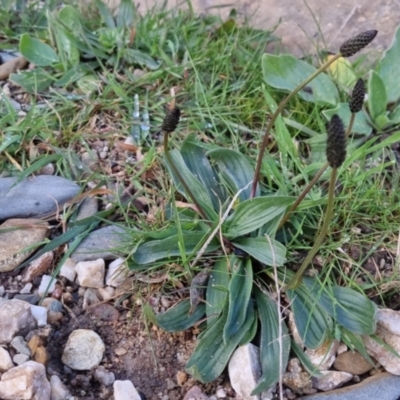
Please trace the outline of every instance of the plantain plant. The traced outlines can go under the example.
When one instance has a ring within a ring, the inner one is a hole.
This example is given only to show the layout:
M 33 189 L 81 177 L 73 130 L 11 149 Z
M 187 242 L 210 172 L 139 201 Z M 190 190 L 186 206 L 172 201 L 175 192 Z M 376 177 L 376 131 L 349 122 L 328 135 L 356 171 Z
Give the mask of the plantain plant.
M 338 171 L 346 156 L 346 135 L 342 120 L 337 116 L 332 117 L 328 130 L 327 163 L 333 167 L 325 222 L 309 256 L 296 275 L 285 266 L 287 249 L 275 236 L 289 210 L 296 202 L 296 198 L 278 192 L 271 195 L 259 182 L 261 167 L 266 140 L 262 142 L 256 167 L 249 158 L 237 151 L 203 143 L 190 134 L 179 149 L 169 150 L 169 137 L 179 124 L 180 110 L 174 106 L 168 113 L 162 125 L 164 136 L 164 159 L 177 190 L 191 205 L 178 213 L 173 199 L 171 216 L 168 228 L 146 234 L 133 255 L 130 266 L 134 270 L 147 270 L 162 264 L 182 265 L 191 288 L 187 297 L 165 312 L 157 315 L 150 313 L 151 320 L 165 330 L 171 332 L 184 330 L 196 325 L 201 329 L 197 345 L 186 366 L 187 371 L 201 382 L 212 382 L 222 373 L 236 348 L 258 338 L 262 375 L 252 394 L 258 395 L 276 383 L 285 370 L 291 350 L 297 355 L 311 374 L 318 373 L 305 356 L 302 349 L 290 338 L 283 316 L 283 307 L 291 308 L 300 335 L 307 348 L 314 349 L 335 338 L 350 344 L 367 357 L 361 335 L 374 334 L 376 327 L 376 306 L 363 294 L 348 288 L 322 283 L 317 278 L 301 277 L 312 257 L 319 248 L 327 232 L 334 204 L 334 188 Z M 373 40 L 377 31 L 367 31 L 344 43 L 335 59 L 354 54 Z M 276 109 L 268 125 L 266 138 L 288 101 L 328 67 L 326 63 L 295 89 Z M 357 88 L 358 101 L 362 103 L 364 95 Z M 212 260 L 211 267 L 204 260 Z M 352 114 L 356 110 L 351 103 Z

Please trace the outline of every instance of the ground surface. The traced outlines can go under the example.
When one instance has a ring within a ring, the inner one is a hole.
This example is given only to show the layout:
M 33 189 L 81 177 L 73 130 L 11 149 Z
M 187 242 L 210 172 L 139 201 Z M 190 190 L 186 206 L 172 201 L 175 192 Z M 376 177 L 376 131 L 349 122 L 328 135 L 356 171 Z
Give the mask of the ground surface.
M 346 39 L 362 31 L 376 28 L 380 33 L 370 48 L 381 52 L 390 45 L 393 35 L 400 23 L 400 3 L 392 0 L 378 0 L 372 2 L 368 0 L 347 1 L 343 0 L 332 1 L 328 0 L 198 0 L 192 0 L 194 8 L 202 14 L 206 11 L 218 12 L 226 16 L 233 7 L 240 13 L 251 17 L 252 25 L 257 28 L 264 29 L 269 29 L 281 22 L 275 32 L 280 39 L 282 46 L 291 53 L 300 56 L 307 54 L 317 46 L 333 51 Z M 177 2 L 173 0 L 168 0 L 169 7 L 174 7 Z M 148 0 L 147 3 L 150 8 L 158 1 Z

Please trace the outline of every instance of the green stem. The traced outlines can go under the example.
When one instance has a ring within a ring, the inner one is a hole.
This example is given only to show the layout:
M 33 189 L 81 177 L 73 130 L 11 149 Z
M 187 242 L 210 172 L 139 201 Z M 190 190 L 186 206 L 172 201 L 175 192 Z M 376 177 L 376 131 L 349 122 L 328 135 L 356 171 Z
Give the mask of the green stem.
M 183 178 L 179 171 L 176 167 L 171 157 L 168 147 L 168 143 L 169 133 L 163 131 L 164 135 L 164 145 L 165 157 L 173 172 L 177 177 L 179 181 L 182 185 L 185 191 L 190 198 L 192 202 L 193 202 L 202 218 L 207 222 L 208 218 L 206 214 L 200 205 L 190 189 Z
M 253 180 L 252 185 L 251 193 L 250 197 L 253 198 L 256 192 L 258 183 L 260 176 L 261 167 L 264 153 L 267 145 L 269 133 L 273 126 L 277 118 L 283 110 L 287 103 L 302 89 L 315 78 L 321 73 L 327 69 L 331 64 L 341 57 L 341 53 L 338 53 L 319 68 L 308 78 L 298 86 L 284 99 L 281 102 L 273 114 L 267 126 L 260 148 Z
M 303 262 L 300 268 L 286 288 L 292 290 L 296 289 L 301 283 L 303 275 L 306 269 L 318 251 L 324 240 L 328 230 L 332 215 L 334 203 L 334 194 L 337 175 L 337 170 L 338 169 L 334 168 L 331 175 L 329 188 L 328 201 L 324 222 L 320 232 L 312 248 Z
M 278 228 L 279 229 L 287 222 L 291 215 L 309 192 L 311 189 L 330 165 L 327 161 L 316 174 L 296 200 L 295 202 L 284 216 L 279 225 Z M 352 130 L 354 123 L 355 117 L 355 113 L 352 113 L 350 120 L 349 125 L 346 132 L 346 138 L 348 138 Z

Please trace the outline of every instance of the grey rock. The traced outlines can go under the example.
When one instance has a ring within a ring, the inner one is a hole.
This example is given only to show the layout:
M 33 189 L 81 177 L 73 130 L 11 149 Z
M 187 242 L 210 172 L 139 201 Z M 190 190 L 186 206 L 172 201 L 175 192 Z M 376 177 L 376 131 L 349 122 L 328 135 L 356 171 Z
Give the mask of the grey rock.
M 61 312 L 63 308 L 62 303 L 56 299 L 52 298 L 53 297 L 48 297 L 43 300 L 41 304 L 44 307 L 49 311 L 57 312 Z
M 94 378 L 98 381 L 105 386 L 109 386 L 113 384 L 115 380 L 115 376 L 113 372 L 110 372 L 102 366 L 98 366 L 100 367 L 97 367 L 94 373 Z
M 68 390 L 57 375 L 52 375 L 50 379 L 51 393 L 51 400 L 65 400 L 70 398 L 71 396 L 70 392 Z
M 79 329 L 72 332 L 69 337 L 62 356 L 62 362 L 72 369 L 79 370 L 88 370 L 99 365 L 102 359 L 105 350 L 105 346 L 99 335 L 92 330 L 84 329 Z
M 50 384 L 46 377 L 46 371 L 44 365 L 33 361 L 29 361 L 17 367 L 12 368 L 2 375 L 0 383 L 0 399 L 19 399 L 42 400 L 50 400 L 50 395 L 51 391 Z
M 129 237 L 126 237 L 126 229 L 119 226 L 111 225 L 92 232 L 79 244 L 71 256 L 71 257 L 75 262 L 95 260 L 100 258 L 107 260 L 114 259 L 122 255 L 121 248 L 124 249 L 124 241 L 128 246 L 129 242 Z
M 31 330 L 35 328 L 35 322 L 31 311 L 31 307 L 29 303 L 17 299 L 13 299 L 0 303 L 0 344 L 8 344 L 15 336 L 19 334 L 23 336 L 27 334 Z
M 87 290 L 86 288 L 83 298 L 83 303 L 82 308 L 85 309 L 86 309 L 96 304 L 100 303 L 100 300 L 97 295 L 97 291 L 96 290 L 92 288 L 88 288 Z
M 76 218 L 77 220 L 81 220 L 90 217 L 98 212 L 98 200 L 94 197 L 88 197 L 83 200 L 83 201 L 79 208 L 78 214 Z
M 31 356 L 31 351 L 27 345 L 27 344 L 22 336 L 17 336 L 13 338 L 13 339 L 10 343 L 10 345 L 18 352 L 16 353 L 24 354 L 30 356 Z
M 28 361 L 29 361 L 30 357 L 28 355 L 24 354 L 15 354 L 13 358 L 13 362 L 17 365 L 21 365 Z
M 14 299 L 16 299 L 24 301 L 32 305 L 37 305 L 39 302 L 41 298 L 39 295 L 35 294 L 16 294 L 14 297 Z
M 36 323 L 38 327 L 42 327 L 46 325 L 47 323 L 47 315 L 48 311 L 45 307 L 33 305 L 31 305 L 31 311 Z
M 209 400 L 209 397 L 203 393 L 199 386 L 193 386 L 185 395 L 183 400 L 190 400 L 194 399 L 199 400 Z
M 304 400 L 364 400 L 368 399 L 391 400 L 398 400 L 400 396 L 400 376 L 395 376 L 388 373 L 384 373 L 380 374 L 377 374 L 365 380 L 358 384 L 328 392 L 305 396 L 300 399 Z
M 9 219 L 2 224 L 1 227 L 4 231 L 0 233 L 0 272 L 5 272 L 14 270 L 18 266 L 35 251 L 34 244 L 42 241 L 48 234 L 48 223 L 44 221 L 36 219 Z M 30 246 L 33 247 L 29 250 L 22 252 L 22 250 Z M 6 228 L 16 228 L 14 229 L 6 230 Z M 0 214 L 1 212 L 1 205 L 0 203 Z
M 70 281 L 72 282 L 75 280 L 76 274 L 76 269 L 75 271 L 76 264 L 71 258 L 67 258 L 65 262 L 62 266 L 60 270 L 59 275 L 66 278 Z
M 347 372 L 339 371 L 320 371 L 322 375 L 321 377 L 312 377 L 313 387 L 322 391 L 329 391 L 342 386 L 353 378 L 353 375 Z
M 13 186 L 18 178 L 0 178 L 0 220 L 4 220 L 12 218 L 20 218 L 41 217 L 61 209 L 64 204 L 78 194 L 80 187 L 73 182 L 62 177 L 49 175 L 41 175 L 34 177 L 30 177 Z

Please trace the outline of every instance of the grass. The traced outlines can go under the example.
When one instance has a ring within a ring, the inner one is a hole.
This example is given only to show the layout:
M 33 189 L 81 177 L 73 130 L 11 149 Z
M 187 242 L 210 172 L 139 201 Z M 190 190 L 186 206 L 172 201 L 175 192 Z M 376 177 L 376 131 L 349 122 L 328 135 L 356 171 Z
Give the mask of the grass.
M 180 127 L 170 140 L 170 147 L 177 147 L 188 134 L 195 134 L 208 149 L 220 146 L 237 150 L 247 156 L 254 166 L 259 146 L 268 119 L 283 95 L 264 83 L 260 60 L 267 44 L 275 39 L 272 33 L 251 28 L 247 21 L 240 25 L 234 18 L 225 21 L 213 16 L 197 17 L 191 11 L 155 9 L 145 15 L 133 17 L 134 30 L 127 32 L 135 48 L 159 64 L 159 68 L 151 68 L 144 62 L 129 63 L 118 58 L 126 48 L 110 51 L 106 47 L 100 48 L 109 58 L 93 57 L 89 61 L 97 66 L 89 71 L 92 90 L 87 91 L 88 81 L 81 80 L 29 94 L 10 84 L 12 94 L 23 96 L 24 113 L 18 113 L 9 102 L 3 101 L 0 112 L 0 169 L 3 175 L 23 176 L 37 171 L 49 162 L 54 163 L 56 174 L 76 181 L 84 188 L 94 181 L 99 189 L 103 184 L 114 193 L 113 185 L 118 184 L 122 190 L 111 201 L 104 195 L 100 196 L 104 203 L 112 203 L 115 207 L 111 223 L 124 223 L 131 227 L 132 245 L 127 251 L 131 255 L 144 236 L 156 233 L 159 228 L 177 225 L 181 246 L 185 246 L 181 224 L 190 223 L 193 211 L 178 207 L 176 201 L 182 201 L 162 161 L 162 139 L 158 133 L 167 105 L 171 100 L 171 88 L 175 89 L 175 100 L 183 112 Z M 344 168 L 339 169 L 339 187 L 328 236 L 318 254 L 324 265 L 318 278 L 326 285 L 339 284 L 364 292 L 382 304 L 394 304 L 394 292 L 399 279 L 397 250 L 399 202 L 398 197 L 399 175 L 391 143 L 400 140 L 396 135 L 384 141 L 368 141 L 350 152 Z M 321 106 L 295 98 L 289 102 L 282 120 L 278 119 L 270 145 L 261 167 L 265 192 L 297 196 L 323 164 L 323 160 L 315 160 L 316 149 L 307 142 L 326 130 Z M 299 257 L 311 248 L 326 206 L 326 188 L 319 183 L 293 215 L 289 224 L 278 236 L 288 247 L 289 266 L 298 267 Z M 0 13 L 4 49 L 17 46 L 21 33 L 28 33 L 54 45 L 54 32 L 50 35 L 46 23 L 46 10 L 37 10 L 29 7 L 19 14 Z M 167 276 L 159 289 L 166 293 L 186 292 L 195 272 L 189 264 L 196 256 L 187 257 L 182 251 L 182 265 L 159 263 L 146 273 L 165 272 Z M 140 98 L 140 119 L 147 110 L 150 116 L 150 134 L 145 133 L 135 145 L 141 150 L 129 153 L 120 145 L 132 133 L 135 94 Z M 379 248 L 394 256 L 393 269 L 389 273 L 376 276 L 366 274 L 362 264 Z M 94 151 L 100 145 L 110 148 L 108 158 L 99 161 L 99 170 L 93 171 L 81 162 L 82 153 Z M 348 255 L 351 244 L 363 250 L 360 259 L 354 260 Z M 66 72 L 56 68 L 45 68 L 46 73 L 58 80 Z M 106 27 L 99 17 L 89 25 L 93 30 Z M 121 192 L 128 188 L 130 193 L 127 202 Z M 362 66 L 356 63 L 356 73 L 363 74 Z M 341 92 L 341 99 L 345 100 L 348 94 Z

